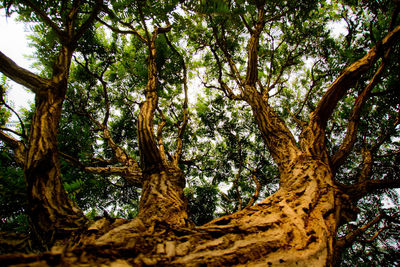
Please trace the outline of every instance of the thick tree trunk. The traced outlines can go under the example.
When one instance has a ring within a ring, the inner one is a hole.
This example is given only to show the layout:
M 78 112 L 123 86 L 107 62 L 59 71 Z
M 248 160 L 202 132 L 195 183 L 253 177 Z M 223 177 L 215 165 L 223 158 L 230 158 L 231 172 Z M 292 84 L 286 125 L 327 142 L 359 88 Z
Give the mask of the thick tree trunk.
M 187 204 L 183 190 L 185 183 L 185 179 L 181 170 L 172 168 L 158 173 L 146 174 L 144 175 L 144 179 L 139 207 L 139 212 L 138 217 L 146 224 L 160 223 L 173 228 L 190 227 L 192 224 L 188 218 L 187 209 Z
M 61 179 L 59 158 L 57 144 L 57 138 L 58 126 L 61 114 L 62 106 L 67 86 L 67 80 L 71 53 L 68 49 L 64 48 L 60 53 L 55 66 L 53 79 L 54 87 L 40 90 L 36 95 L 36 105 L 31 127 L 29 139 L 29 145 L 25 162 L 25 175 L 27 186 L 28 204 L 29 202 L 28 212 L 33 230 L 36 236 L 43 245 L 51 244 L 55 240 L 66 237 L 65 235 L 81 227 L 84 221 L 83 213 L 68 197 L 63 186 Z
M 57 147 L 57 132 L 63 98 L 60 97 L 49 91 L 46 96 L 37 96 L 35 113 L 33 118 L 25 167 L 25 172 L 28 194 L 28 212 L 34 231 L 44 244 L 51 243 L 54 239 L 58 239 L 63 232 L 70 232 L 79 227 L 83 223 L 79 220 L 84 217 L 82 213 L 68 198 L 61 181 L 60 176 L 60 166 Z
M 116 220 L 110 223 L 103 219 L 92 225 L 82 239 L 80 245 L 59 253 L 55 248 L 52 253 L 35 258 L 29 261 L 42 260 L 41 264 L 64 264 L 76 266 L 85 266 L 92 264 L 120 264 L 120 266 L 197 266 L 201 265 L 216 266 L 248 265 L 259 266 L 332 266 L 336 231 L 339 221 L 340 203 L 336 200 L 336 192 L 332 182 L 332 174 L 329 166 L 322 162 L 306 156 L 299 156 L 295 163 L 282 174 L 287 182 L 280 190 L 257 205 L 215 220 L 203 226 L 195 228 L 182 227 L 171 227 L 167 225 L 154 225 L 148 228 L 143 222 L 145 215 L 131 221 Z M 176 221 L 174 213 L 162 214 L 156 212 L 154 206 L 153 211 L 156 216 L 162 216 L 166 221 L 169 214 Z M 159 191 L 155 190 L 152 202 L 156 199 Z M 162 204 L 162 198 L 152 205 Z M 0 257 L 0 262 L 6 261 Z

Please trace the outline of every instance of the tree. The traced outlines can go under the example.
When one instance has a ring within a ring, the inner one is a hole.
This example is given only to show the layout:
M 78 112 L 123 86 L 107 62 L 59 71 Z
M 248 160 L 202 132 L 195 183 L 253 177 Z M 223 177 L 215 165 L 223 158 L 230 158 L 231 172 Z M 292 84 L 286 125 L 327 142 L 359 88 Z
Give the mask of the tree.
M 27 208 L 34 237 L 51 250 L 40 255 L 3 255 L 0 262 L 7 264 L 38 261 L 50 265 L 64 264 L 187 265 L 238 265 L 327 266 L 351 264 L 353 259 L 341 260 L 341 253 L 369 260 L 397 263 L 398 248 L 399 210 L 385 209 L 382 202 L 385 195 L 396 197 L 391 189 L 399 187 L 398 152 L 400 102 L 397 90 L 400 28 L 398 2 L 311 1 L 289 3 L 276 1 L 132 1 L 104 2 L 76 1 L 68 2 L 5 1 L 2 7 L 19 13 L 24 19 L 37 21 L 35 43 L 38 62 L 44 67 L 42 77 L 20 68 L 2 53 L 0 70 L 5 76 L 30 88 L 37 96 L 28 138 L 16 139 L 2 128 L 0 138 L 13 152 L 14 160 L 24 168 L 28 200 Z M 140 197 L 135 218 L 130 220 L 110 218 L 106 209 L 103 218 L 91 220 L 67 197 L 61 175 L 69 192 L 101 177 L 116 185 L 140 188 Z M 189 111 L 188 92 L 196 70 L 204 91 Z M 327 27 L 336 20 L 346 23 L 347 35 L 334 39 Z M 63 164 L 76 167 L 75 171 L 60 168 L 60 154 Z M 221 186 L 230 182 L 231 186 L 225 193 Z M 60 121 L 63 102 L 65 119 Z M 391 244 L 385 244 L 381 238 L 389 238 Z M 261 193 L 265 198 L 255 205 Z M 224 216 L 213 219 L 219 212 Z

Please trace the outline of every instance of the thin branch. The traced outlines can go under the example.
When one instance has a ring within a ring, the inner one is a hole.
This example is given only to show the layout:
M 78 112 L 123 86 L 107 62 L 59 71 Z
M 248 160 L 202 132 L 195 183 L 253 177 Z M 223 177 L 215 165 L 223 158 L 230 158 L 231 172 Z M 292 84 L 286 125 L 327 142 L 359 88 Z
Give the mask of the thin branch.
M 25 4 L 33 10 L 38 16 L 42 18 L 45 23 L 52 28 L 60 39 L 61 42 L 65 42 L 66 40 L 65 33 L 48 17 L 46 13 L 33 3 L 29 0 L 23 0 L 24 5 Z
M 238 203 L 238 209 L 239 211 L 242 210 L 242 199 L 241 194 L 239 188 L 239 183 L 238 183 L 241 176 L 243 166 L 242 149 L 242 145 L 239 137 L 235 135 L 237 141 L 239 146 L 238 148 L 239 158 L 239 168 L 235 178 L 233 182 L 233 185 L 235 189 Z
M 360 182 L 365 181 L 371 178 L 372 172 L 373 156 L 370 150 L 366 147 L 365 146 L 362 150 L 363 164 L 358 180 Z
M 231 72 L 239 88 L 243 88 L 244 84 L 241 76 L 229 52 L 226 48 L 226 45 L 224 41 L 219 38 L 218 34 L 218 30 L 216 26 L 212 26 L 213 34 L 218 46 L 222 51 L 230 67 Z M 213 21 L 210 15 L 209 19 L 210 17 L 211 22 Z
M 377 238 L 381 232 L 383 232 L 386 228 L 387 227 L 383 227 L 379 229 L 372 237 L 365 241 L 370 242 L 371 242 Z
M 245 26 L 251 35 L 252 33 L 253 35 L 253 30 L 247 22 L 245 18 L 244 18 L 242 14 L 239 14 L 240 17 Z
M 378 142 L 371 148 L 371 152 L 372 151 L 375 153 L 380 147 L 390 136 L 391 129 L 395 129 L 400 122 L 400 110 L 399 110 L 395 121 L 392 126 L 390 130 L 389 128 L 386 133 L 382 133 L 377 139 L 378 139 Z
M 102 85 L 104 97 L 105 105 L 105 113 L 102 124 L 107 127 L 108 120 L 110 115 L 110 102 L 109 100 L 107 87 L 108 85 L 106 81 L 104 81 L 103 77 L 105 72 L 108 68 L 110 66 L 111 62 L 107 61 L 105 64 L 104 68 L 100 75 L 94 73 L 89 69 L 88 65 L 88 61 L 86 57 L 87 56 L 84 56 L 85 60 L 85 64 L 83 64 L 76 59 L 78 58 L 74 57 L 74 58 L 77 64 L 84 68 L 90 75 L 99 81 Z
M 15 131 L 16 130 L 8 129 L 10 128 L 1 127 L 0 125 L 0 130 L 2 131 L 9 132 L 16 135 L 21 137 L 24 138 L 23 134 L 20 133 Z
M 254 205 L 255 201 L 257 201 L 258 198 L 260 193 L 261 188 L 261 184 L 258 179 L 257 176 L 257 171 L 255 168 L 252 173 L 252 178 L 256 185 L 256 189 L 250 200 L 247 205 L 246 208 L 248 208 Z
M 400 155 L 400 150 L 396 150 L 398 151 L 393 151 L 395 152 L 379 155 L 374 156 L 377 158 L 390 157 L 397 155 Z
M 378 223 L 382 220 L 384 214 L 380 214 L 372 220 L 367 223 L 361 227 L 351 232 L 345 236 L 340 238 L 336 241 L 336 244 L 337 248 L 341 250 L 351 245 L 355 240 L 358 237 L 368 230 L 369 228 Z
M 173 164 L 177 167 L 182 154 L 183 148 L 183 137 L 188 121 L 189 117 L 188 104 L 188 95 L 187 74 L 187 69 L 185 61 L 183 57 L 176 49 L 169 40 L 165 34 L 165 36 L 166 40 L 168 44 L 174 52 L 178 54 L 181 60 L 181 63 L 183 67 L 183 82 L 184 92 L 183 113 L 183 118 L 178 130 L 176 150 L 173 160 Z
M 88 19 L 84 22 L 72 37 L 72 43 L 75 44 L 82 36 L 88 29 L 93 23 L 97 16 L 100 12 L 102 8 L 103 4 L 103 1 L 101 0 L 96 0 L 96 3 L 93 8 Z
M 165 166 L 167 166 L 167 160 L 165 150 L 164 141 L 163 143 L 162 133 L 164 128 L 166 124 L 166 119 L 164 114 L 161 109 L 158 108 L 158 112 L 160 113 L 161 117 L 161 121 L 158 125 L 157 130 L 157 136 L 158 146 L 162 160 Z
M 142 179 L 142 173 L 140 169 L 137 165 L 135 166 L 106 166 L 102 167 L 96 166 L 88 166 L 83 163 L 78 159 L 71 156 L 67 154 L 60 152 L 60 154 L 65 160 L 84 171 L 90 173 L 104 175 L 116 175 L 121 177 L 125 179 L 129 183 L 137 187 L 141 187 L 143 182 Z
M 342 189 L 349 195 L 352 200 L 356 201 L 366 195 L 371 194 L 379 190 L 390 189 L 400 188 L 400 179 L 395 179 L 374 180 L 369 179 L 358 182 L 357 184 L 351 185 L 341 185 Z
M 310 96 L 312 91 L 316 85 L 316 83 L 320 78 L 320 77 L 316 80 L 314 76 L 314 68 L 317 64 L 320 61 L 316 61 L 313 65 L 311 69 L 311 75 L 312 83 L 310 87 L 305 96 L 301 106 L 294 115 L 296 117 L 300 114 L 304 107 L 306 102 L 308 101 L 309 97 Z
M 112 26 L 107 23 L 99 18 L 97 18 L 98 21 L 107 27 L 111 30 L 116 33 L 127 34 L 132 34 L 139 38 L 143 43 L 147 43 L 147 41 L 143 36 L 139 34 L 139 32 L 135 30 L 129 25 L 130 30 L 122 30 L 118 28 Z M 122 22 L 119 22 L 122 24 L 126 26 L 129 26 Z
M 11 110 L 12 113 L 18 118 L 21 128 L 22 133 L 18 133 L 14 132 L 16 134 L 26 139 L 27 137 L 26 133 L 25 126 L 21 118 L 17 112 L 10 106 L 6 103 L 3 97 L 3 94 L 1 94 L 0 97 L 0 104 L 4 105 L 7 109 Z M 0 90 L 1 92 L 5 92 L 4 88 L 0 85 Z

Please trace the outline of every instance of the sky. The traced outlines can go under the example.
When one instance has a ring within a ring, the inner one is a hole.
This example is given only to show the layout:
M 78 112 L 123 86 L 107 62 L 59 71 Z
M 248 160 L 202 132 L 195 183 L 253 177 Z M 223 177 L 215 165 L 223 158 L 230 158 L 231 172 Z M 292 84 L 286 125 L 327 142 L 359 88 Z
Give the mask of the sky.
M 30 69 L 32 62 L 27 56 L 34 51 L 28 45 L 28 41 L 26 37 L 29 33 L 27 28 L 20 22 L 16 22 L 14 17 L 6 18 L 4 12 L 0 12 L 0 51 L 15 62 L 21 67 L 28 69 Z M 28 107 L 34 100 L 34 95 L 27 89 L 22 86 L 15 83 L 8 79 L 8 84 L 11 88 L 7 93 L 7 98 L 10 103 L 12 103 L 17 112 L 21 107 Z M 10 120 L 15 121 L 15 117 Z

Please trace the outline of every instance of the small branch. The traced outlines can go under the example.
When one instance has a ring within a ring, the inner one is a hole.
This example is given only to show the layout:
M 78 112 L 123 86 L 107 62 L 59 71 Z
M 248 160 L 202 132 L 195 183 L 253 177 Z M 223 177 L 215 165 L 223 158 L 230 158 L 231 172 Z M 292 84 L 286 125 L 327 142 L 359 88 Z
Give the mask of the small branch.
M 226 46 L 225 42 L 218 37 L 218 33 L 219 33 L 218 29 L 214 26 L 212 26 L 213 34 L 218 46 L 222 51 L 230 67 L 232 75 L 234 78 L 239 88 L 243 88 L 244 84 L 240 74 L 229 52 L 226 48 Z M 213 21 L 211 17 L 209 17 L 212 23 L 212 21 Z
M 217 89 L 223 91 L 227 97 L 233 100 L 242 100 L 243 98 L 243 96 L 234 94 L 233 90 L 222 80 L 222 65 L 218 55 L 217 54 L 215 50 L 211 46 L 210 49 L 213 54 L 218 66 L 218 70 L 219 74 L 218 81 L 219 82 L 221 87 L 214 87 L 212 88 Z M 204 83 L 203 81 L 203 85 L 206 87 L 209 87 Z
M 129 166 L 130 165 L 122 166 L 106 166 L 102 167 L 96 166 L 87 166 L 78 159 L 71 156 L 67 154 L 60 152 L 60 154 L 65 160 L 84 171 L 90 173 L 102 175 L 117 175 L 123 178 L 130 184 L 137 187 L 142 187 L 142 173 L 140 169 L 137 164 Z
M 253 31 L 252 29 L 245 19 L 242 14 L 239 14 L 240 17 L 245 26 L 251 35 L 252 33 L 253 35 Z
M 400 150 L 396 150 L 398 151 L 395 151 L 391 153 L 379 155 L 374 156 L 377 158 L 390 157 L 397 155 L 400 155 Z
M 116 33 L 125 34 L 132 34 L 139 38 L 143 43 L 147 43 L 147 40 L 135 30 L 129 25 L 130 30 L 122 30 L 118 28 L 112 26 L 108 24 L 104 21 L 98 18 L 97 19 L 100 23 L 104 25 L 114 32 Z M 120 23 L 126 26 L 128 26 L 128 24 L 121 22 Z
M 20 123 L 22 133 L 17 133 L 13 131 L 13 133 L 18 134 L 16 135 L 20 136 L 25 139 L 27 138 L 25 127 L 25 126 L 21 118 L 17 112 L 10 106 L 6 103 L 3 97 L 3 93 L 1 93 L 0 96 L 0 104 L 4 105 L 7 109 L 11 110 L 11 111 L 18 119 Z M 5 92 L 4 88 L 0 85 L 0 92 Z M 8 129 L 3 129 L 6 130 Z
M 161 109 L 158 108 L 158 110 L 160 114 L 162 119 L 157 128 L 157 139 L 159 151 L 163 162 L 166 167 L 168 165 L 165 151 L 165 147 L 163 142 L 162 133 L 164 128 L 166 124 L 166 119 L 164 114 Z
M 257 201 L 258 198 L 260 193 L 261 188 L 261 184 L 258 179 L 257 176 L 257 171 L 255 168 L 252 173 L 252 178 L 256 185 L 256 189 L 253 195 L 247 205 L 246 208 L 248 208 L 254 205 L 255 201 Z
M 361 227 L 351 232 L 345 236 L 340 238 L 336 241 L 336 247 L 340 250 L 342 250 L 347 247 L 351 245 L 355 240 L 358 237 L 365 232 L 371 227 L 381 221 L 383 217 L 383 214 L 380 214 L 372 220 Z
M 390 136 L 390 129 L 388 129 L 386 133 L 382 133 L 377 139 L 378 139 L 378 141 L 371 149 L 371 151 L 375 153 L 380 147 Z M 391 128 L 394 129 L 399 125 L 400 121 L 400 111 L 399 109 L 396 119 Z
M 304 107 L 306 102 L 308 101 L 309 97 L 310 96 L 312 91 L 316 85 L 316 83 L 320 78 L 317 79 L 317 81 L 314 77 L 314 67 L 317 65 L 318 61 L 316 61 L 313 65 L 311 69 L 311 74 L 312 84 L 307 92 L 305 97 L 300 108 L 298 110 L 294 115 L 296 117 L 300 114 Z
M 365 181 L 371 178 L 372 173 L 372 169 L 373 159 L 371 151 L 366 147 L 365 146 L 362 150 L 363 162 L 362 170 L 358 179 L 359 182 Z
M 385 227 L 381 228 L 372 236 L 372 237 L 367 240 L 367 242 L 371 242 L 377 238 L 381 232 L 382 232 L 387 228 Z
M 188 106 L 188 96 L 187 75 L 187 69 L 185 61 L 183 57 L 172 44 L 167 36 L 165 34 L 165 38 L 169 46 L 175 53 L 179 55 L 183 69 L 183 78 L 184 94 L 183 111 L 183 115 L 182 122 L 179 126 L 178 129 L 178 133 L 176 143 L 176 151 L 174 156 L 173 157 L 173 164 L 177 167 L 182 154 L 183 148 L 183 137 L 188 121 L 189 117 Z
M 241 193 L 240 193 L 238 181 L 239 181 L 241 174 L 243 165 L 242 152 L 242 147 L 241 142 L 239 137 L 235 135 L 236 138 L 239 146 L 239 169 L 237 174 L 233 182 L 233 186 L 235 187 L 236 195 L 238 203 L 238 209 L 239 211 L 242 210 L 242 200 Z
M 65 42 L 66 40 L 65 33 L 49 18 L 45 12 L 44 12 L 37 6 L 29 0 L 23 0 L 24 5 L 25 4 L 33 10 L 38 16 L 42 18 L 45 23 L 52 28 L 60 39 L 61 42 Z
M 73 44 L 77 44 L 76 43 L 88 29 L 93 23 L 97 16 L 100 12 L 102 8 L 103 4 L 103 1 L 101 0 L 96 0 L 96 3 L 93 8 L 88 19 L 84 22 L 72 37 L 72 40 L 71 40 Z
M 344 192 L 350 196 L 350 197 L 353 201 L 357 201 L 361 198 L 366 195 L 371 194 L 379 190 L 389 189 L 400 188 L 400 179 L 392 180 L 394 179 L 376 180 L 366 179 L 368 180 L 363 180 L 353 185 L 341 185 L 342 188 Z

